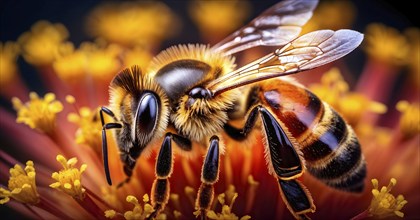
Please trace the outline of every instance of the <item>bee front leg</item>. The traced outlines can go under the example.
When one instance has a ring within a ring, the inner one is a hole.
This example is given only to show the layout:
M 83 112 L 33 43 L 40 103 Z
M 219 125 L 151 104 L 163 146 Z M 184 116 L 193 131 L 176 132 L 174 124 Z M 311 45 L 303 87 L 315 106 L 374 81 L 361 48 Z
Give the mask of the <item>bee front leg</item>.
M 219 174 L 219 157 L 220 159 L 219 150 L 219 139 L 217 136 L 213 136 L 210 140 L 210 145 L 207 152 L 202 169 L 201 176 L 201 185 L 199 189 L 196 201 L 196 208 L 200 213 L 201 219 L 207 219 L 206 214 L 210 207 L 213 201 L 214 195 L 214 189 L 213 185 L 217 182 Z

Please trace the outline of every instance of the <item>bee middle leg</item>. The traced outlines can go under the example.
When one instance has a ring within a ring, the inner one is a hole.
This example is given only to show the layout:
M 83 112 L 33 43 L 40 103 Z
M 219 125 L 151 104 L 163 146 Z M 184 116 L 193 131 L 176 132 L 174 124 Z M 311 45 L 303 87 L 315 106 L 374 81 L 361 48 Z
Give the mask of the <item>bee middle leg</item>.
M 263 131 L 266 138 L 265 148 L 268 155 L 269 162 L 272 173 L 277 179 L 282 198 L 289 210 L 296 219 L 307 219 L 306 213 L 315 211 L 315 207 L 311 196 L 307 189 L 304 186 L 297 178 L 301 176 L 303 172 L 303 162 L 292 142 L 285 131 L 281 126 L 276 118 L 264 107 L 260 105 L 256 105 L 250 112 L 243 128 L 239 129 L 226 124 L 224 127 L 225 132 L 231 137 L 237 140 L 244 140 L 255 125 L 258 115 L 260 116 L 264 129 Z
M 196 207 L 200 213 L 201 219 L 206 219 L 206 215 L 208 210 L 209 210 L 214 198 L 214 189 L 213 185 L 217 182 L 219 174 L 219 139 L 216 135 L 210 138 L 210 145 L 208 149 L 203 165 L 201 175 L 201 185 L 199 189 L 196 201 Z

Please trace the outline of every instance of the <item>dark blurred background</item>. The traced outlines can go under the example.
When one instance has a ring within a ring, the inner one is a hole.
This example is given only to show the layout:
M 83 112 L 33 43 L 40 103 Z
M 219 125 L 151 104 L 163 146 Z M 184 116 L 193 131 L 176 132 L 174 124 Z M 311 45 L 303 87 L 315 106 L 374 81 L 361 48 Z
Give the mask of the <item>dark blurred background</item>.
M 86 32 L 85 21 L 88 14 L 93 8 L 99 4 L 111 1 L 87 0 L 62 0 L 58 1 L 48 0 L 3 0 L 0 4 L 1 8 L 0 31 L 0 41 L 16 41 L 21 34 L 29 29 L 36 21 L 44 19 L 54 23 L 62 23 L 69 31 L 70 35 L 69 40 L 77 46 L 84 41 L 93 40 Z M 356 0 L 352 1 L 356 8 L 357 13 L 353 28 L 352 29 L 363 32 L 368 24 L 374 22 L 380 22 L 403 31 L 406 27 L 418 26 L 418 19 L 415 19 L 415 10 L 408 10 L 413 2 L 401 1 L 367 0 Z M 190 43 L 209 43 L 201 40 L 197 29 L 188 13 L 188 6 L 191 1 L 181 0 L 175 1 L 167 0 L 164 2 L 181 18 L 182 28 L 177 35 L 163 42 L 162 49 L 175 44 Z M 18 64 L 25 81 L 30 81 L 29 86 L 31 90 L 44 93 L 43 87 L 37 79 L 37 74 L 31 74 L 37 70 L 24 62 L 20 56 Z M 272 5 L 279 1 L 275 0 L 267 0 L 263 1 L 251 0 L 251 12 L 248 17 L 248 21 L 250 20 Z

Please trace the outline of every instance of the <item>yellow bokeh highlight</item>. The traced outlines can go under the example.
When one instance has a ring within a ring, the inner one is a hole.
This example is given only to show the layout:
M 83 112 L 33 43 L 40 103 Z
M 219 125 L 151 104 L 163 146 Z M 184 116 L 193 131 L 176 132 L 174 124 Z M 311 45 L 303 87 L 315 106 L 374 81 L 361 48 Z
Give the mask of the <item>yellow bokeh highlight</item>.
M 233 0 L 229 1 L 191 1 L 189 8 L 189 13 L 191 17 L 196 24 L 202 34 L 204 38 L 210 38 L 215 36 L 220 37 L 226 36 L 242 26 L 247 18 L 250 12 L 251 7 L 248 1 L 242 0 Z
M 4 86 L 7 84 L 11 83 L 16 76 L 18 70 L 17 63 L 17 58 L 19 54 L 20 48 L 19 50 L 19 46 L 17 43 L 8 41 L 4 43 L 0 41 L 0 86 Z
M 365 32 L 364 47 L 365 52 L 372 58 L 382 63 L 396 65 L 402 65 L 407 64 L 409 56 L 410 46 L 408 42 L 406 37 L 396 29 L 385 25 L 377 23 L 372 24 L 368 25 Z
M 141 45 L 149 48 L 153 48 L 164 39 L 170 36 L 172 36 L 177 29 L 178 23 L 177 19 L 175 16 L 167 6 L 160 2 L 154 1 L 146 1 L 144 2 L 116 2 L 103 4 L 95 8 L 89 15 L 87 29 L 93 36 L 105 39 L 108 42 L 120 44 L 126 46 L 130 46 Z
M 414 103 L 410 103 L 406 101 L 402 100 L 404 101 L 399 101 L 396 106 L 396 108 L 401 114 L 399 122 L 399 124 L 401 131 L 406 138 L 412 137 L 420 133 L 420 105 L 418 102 Z
M 36 66 L 44 66 L 52 64 L 56 57 L 58 56 L 61 45 L 63 44 L 68 37 L 69 34 L 66 28 L 61 24 L 57 23 L 53 24 L 47 21 L 42 20 L 37 22 L 32 26 L 30 31 L 24 33 L 19 37 L 18 41 L 21 46 L 22 50 L 22 54 L 25 60 L 29 63 Z
M 339 69 L 337 68 L 332 68 L 323 75 L 320 83 L 314 84 L 310 86 L 310 90 L 316 94 L 320 99 L 326 102 L 330 105 L 342 115 L 350 125 L 357 125 L 361 120 L 367 111 L 368 112 L 379 114 L 384 114 L 387 110 L 386 106 L 384 104 L 371 100 L 366 96 L 360 93 L 354 92 L 349 91 L 349 87 L 348 83 L 344 80 Z

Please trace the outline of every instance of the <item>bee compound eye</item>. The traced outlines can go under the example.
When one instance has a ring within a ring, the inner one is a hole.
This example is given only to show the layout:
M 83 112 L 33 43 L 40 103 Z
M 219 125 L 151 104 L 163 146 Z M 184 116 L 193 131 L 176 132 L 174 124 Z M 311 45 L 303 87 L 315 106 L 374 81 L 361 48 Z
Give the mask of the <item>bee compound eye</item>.
M 153 132 L 154 129 L 156 125 L 158 114 L 158 98 L 152 93 L 147 93 L 143 94 L 139 102 L 136 115 L 136 126 L 138 130 L 138 132 L 145 134 L 149 134 L 149 133 Z

